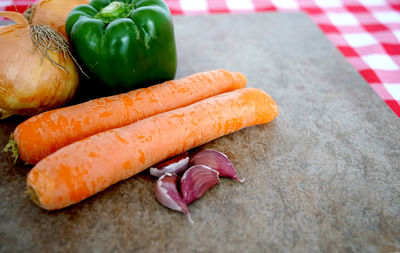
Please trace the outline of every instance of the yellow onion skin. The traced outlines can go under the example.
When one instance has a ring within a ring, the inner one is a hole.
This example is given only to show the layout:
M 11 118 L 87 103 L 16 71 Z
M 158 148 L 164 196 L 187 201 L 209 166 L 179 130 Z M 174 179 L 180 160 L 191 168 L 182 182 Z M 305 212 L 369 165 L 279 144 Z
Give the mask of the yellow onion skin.
M 39 0 L 34 4 L 34 8 L 33 15 L 31 21 L 31 25 L 47 25 L 51 27 L 55 30 L 63 34 L 66 39 L 67 37 L 65 30 L 65 22 L 71 10 L 78 5 L 87 4 L 91 1 L 89 0 Z
M 0 27 L 0 119 L 16 114 L 16 115 L 31 116 L 41 112 L 62 106 L 67 102 L 75 95 L 79 82 L 79 74 L 74 62 L 68 54 L 64 56 L 61 52 L 55 53 L 48 50 L 48 54 L 55 62 L 64 67 L 64 70 L 58 67 L 47 58 L 42 56 L 39 50 L 34 48 L 30 35 L 30 26 L 21 14 L 17 13 L 9 14 L 5 14 L 0 12 L 0 16 L 7 16 L 18 23 Z

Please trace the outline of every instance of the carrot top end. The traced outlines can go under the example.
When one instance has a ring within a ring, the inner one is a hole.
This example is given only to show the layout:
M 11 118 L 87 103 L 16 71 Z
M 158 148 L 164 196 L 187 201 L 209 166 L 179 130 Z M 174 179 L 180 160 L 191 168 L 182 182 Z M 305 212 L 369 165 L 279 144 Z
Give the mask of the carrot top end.
M 14 139 L 12 133 L 9 141 L 3 149 L 4 152 L 12 152 L 12 156 L 14 159 L 14 164 L 16 163 L 19 157 L 19 152 L 16 140 Z
M 39 206 L 41 206 L 39 198 L 36 192 L 32 187 L 28 187 L 27 192 L 26 190 L 27 195 L 28 193 L 33 202 Z

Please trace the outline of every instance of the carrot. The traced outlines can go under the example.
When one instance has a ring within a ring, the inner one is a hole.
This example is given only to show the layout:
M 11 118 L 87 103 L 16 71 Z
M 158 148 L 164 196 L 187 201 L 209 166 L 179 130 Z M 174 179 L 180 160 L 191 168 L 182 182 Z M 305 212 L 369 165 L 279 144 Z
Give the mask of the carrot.
M 71 144 L 59 150 L 40 161 L 29 173 L 27 179 L 27 186 L 33 200 L 41 207 L 48 210 L 59 209 L 81 201 L 119 181 L 126 179 L 161 161 L 230 133 L 249 126 L 268 123 L 278 115 L 278 107 L 269 95 L 263 91 L 255 88 L 244 88 L 212 97 L 187 106 L 156 115 L 126 126 L 102 132 Z
M 13 136 L 16 142 L 21 159 L 27 163 L 34 164 L 62 147 L 89 136 L 106 130 L 124 126 L 150 116 L 174 109 L 182 107 L 211 96 L 241 88 L 246 85 L 246 77 L 240 73 L 223 70 L 217 70 L 197 74 L 177 80 L 168 81 L 161 84 L 114 96 L 96 99 L 80 104 L 43 113 L 33 117 L 20 124 L 14 131 Z

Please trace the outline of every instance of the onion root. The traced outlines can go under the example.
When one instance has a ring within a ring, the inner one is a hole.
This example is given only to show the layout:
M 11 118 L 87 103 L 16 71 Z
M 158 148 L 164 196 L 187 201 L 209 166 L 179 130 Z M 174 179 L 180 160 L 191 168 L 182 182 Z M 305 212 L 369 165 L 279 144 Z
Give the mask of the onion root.
M 48 59 L 55 65 L 65 71 L 67 70 L 62 66 L 53 60 L 49 54 L 48 55 L 48 50 L 56 53 L 61 51 L 65 59 L 68 54 L 78 67 L 82 74 L 88 77 L 82 69 L 75 58 L 73 56 L 68 45 L 67 41 L 62 34 L 54 30 L 50 26 L 44 25 L 34 25 L 30 27 L 30 34 L 32 42 L 34 46 L 34 50 L 37 49 L 41 52 L 42 56 Z

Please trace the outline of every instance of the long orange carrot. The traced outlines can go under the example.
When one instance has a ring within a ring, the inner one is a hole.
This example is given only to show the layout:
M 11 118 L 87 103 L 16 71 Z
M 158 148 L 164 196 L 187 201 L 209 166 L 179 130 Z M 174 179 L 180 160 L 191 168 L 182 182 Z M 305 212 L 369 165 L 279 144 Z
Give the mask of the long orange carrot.
M 59 209 L 81 201 L 119 181 L 126 179 L 167 158 L 173 156 L 222 136 L 252 125 L 268 123 L 278 115 L 278 107 L 269 95 L 263 91 L 255 88 L 245 88 L 212 97 L 187 106 L 156 115 L 126 126 L 105 131 L 76 142 L 61 149 L 41 160 L 29 173 L 27 179 L 27 187 L 33 199 L 41 207 L 48 210 Z
M 76 141 L 100 132 L 129 124 L 150 116 L 188 105 L 200 100 L 222 93 L 242 88 L 246 85 L 246 77 L 240 73 L 223 70 L 217 70 L 197 74 L 177 80 L 169 81 L 149 87 L 114 96 L 97 99 L 80 104 L 43 113 L 33 117 L 20 124 L 14 131 L 13 136 L 17 145 L 20 157 L 24 161 L 31 164 L 35 164 L 42 159 L 60 148 Z

